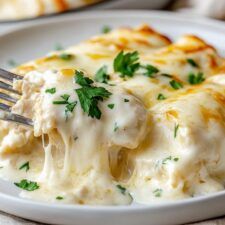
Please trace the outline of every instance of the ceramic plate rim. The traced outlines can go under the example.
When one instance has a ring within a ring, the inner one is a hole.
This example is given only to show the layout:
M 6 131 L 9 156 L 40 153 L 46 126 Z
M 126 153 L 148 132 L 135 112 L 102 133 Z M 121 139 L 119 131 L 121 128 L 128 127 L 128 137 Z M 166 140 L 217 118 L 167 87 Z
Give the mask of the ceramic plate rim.
M 157 10 L 94 10 L 96 11 L 84 12 L 80 12 L 75 15 L 71 14 L 65 14 L 48 18 L 42 18 L 32 21 L 28 21 L 23 24 L 19 24 L 18 27 L 13 27 L 8 30 L 4 31 L 0 31 L 0 36 L 7 35 L 20 31 L 45 25 L 68 21 L 69 22 L 74 20 L 85 19 L 98 18 L 111 17 L 115 17 L 115 13 L 121 17 L 133 16 L 133 14 L 140 14 L 144 17 L 148 16 L 157 18 L 162 19 L 168 18 L 172 20 L 180 22 L 183 21 L 187 23 L 192 23 L 207 26 L 211 29 L 219 30 L 221 31 L 225 31 L 225 22 L 219 21 L 220 20 L 211 19 L 203 17 L 198 17 L 194 15 L 192 16 L 185 14 L 184 15 L 178 12 L 173 12 Z M 194 18 L 197 19 L 195 22 Z
M 205 18 L 201 18 L 196 21 L 193 20 L 193 16 L 183 15 L 179 13 L 155 10 L 103 10 L 97 10 L 90 12 L 82 12 L 75 15 L 69 14 L 61 15 L 57 17 L 43 18 L 40 20 L 29 21 L 28 24 L 20 25 L 15 28 L 10 28 L 9 30 L 0 32 L 0 38 L 7 35 L 10 35 L 19 31 L 25 30 L 31 28 L 36 28 L 45 25 L 54 24 L 60 22 L 83 19 L 99 18 L 110 17 L 114 17 L 116 13 L 121 17 L 133 16 L 133 14 L 141 14 L 142 18 L 146 17 L 163 18 L 169 18 L 170 20 L 179 21 L 179 22 L 183 21 L 187 23 L 193 23 L 206 26 L 210 29 L 218 31 L 225 32 L 225 23 L 216 20 Z M 62 204 L 48 203 L 25 199 L 0 192 L 0 198 L 13 201 L 27 205 L 32 205 L 38 207 L 44 207 L 58 209 L 71 209 L 79 211 L 88 210 L 99 212 L 100 211 L 119 211 L 124 212 L 131 211 L 129 212 L 144 210 L 155 210 L 160 209 L 175 208 L 181 206 L 193 204 L 199 202 L 205 202 L 214 199 L 220 198 L 221 196 L 225 196 L 225 190 L 218 192 L 214 193 L 203 196 L 173 201 L 161 203 L 157 203 L 153 205 L 144 205 L 112 206 L 100 206 L 82 205 Z

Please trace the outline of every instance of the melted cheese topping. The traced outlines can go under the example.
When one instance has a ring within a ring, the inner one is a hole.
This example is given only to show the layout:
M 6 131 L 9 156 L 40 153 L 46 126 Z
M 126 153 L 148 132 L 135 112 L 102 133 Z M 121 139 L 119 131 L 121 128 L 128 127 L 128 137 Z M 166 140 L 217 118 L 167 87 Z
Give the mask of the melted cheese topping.
M 22 191 L 21 196 L 38 200 L 54 202 L 60 202 L 55 197 L 62 196 L 60 203 L 115 205 L 131 204 L 133 201 L 146 204 L 154 202 L 187 198 L 223 190 L 225 178 L 224 138 L 225 134 L 224 112 L 225 96 L 225 80 L 224 59 L 218 56 L 215 49 L 197 37 L 190 35 L 183 36 L 176 42 L 171 44 L 169 39 L 146 26 L 135 29 L 122 28 L 105 35 L 98 36 L 76 46 L 70 48 L 62 53 L 70 54 L 70 59 L 64 60 L 61 56 L 62 52 L 54 52 L 43 58 L 28 63 L 19 67 L 14 71 L 24 76 L 23 81 L 14 81 L 14 87 L 22 93 L 22 97 L 13 107 L 13 112 L 31 118 L 34 123 L 34 129 L 29 129 L 22 126 L 1 122 L 0 139 L 0 174 L 2 178 L 18 182 L 23 179 L 37 182 L 40 188 L 34 191 Z M 74 80 L 75 70 L 80 70 L 93 79 L 96 72 L 103 65 L 107 66 L 111 84 L 93 83 L 94 86 L 103 87 L 112 93 L 110 97 L 97 103 L 102 114 L 101 119 L 96 119 L 89 116 L 83 110 L 75 90 L 81 87 Z M 158 68 L 159 72 L 152 77 L 144 76 L 141 70 L 132 77 L 121 78 L 113 69 L 113 60 L 122 49 L 126 52 L 138 51 L 140 57 L 139 62 L 143 65 L 149 64 Z M 72 112 L 65 113 L 65 104 L 52 104 L 66 94 L 70 96 L 69 101 L 77 103 Z M 191 85 L 188 81 L 188 74 L 202 72 L 205 80 L 201 84 Z M 183 88 L 176 90 L 170 85 L 171 79 L 182 83 Z M 24 162 L 29 162 L 30 170 L 19 169 Z M 51 94 L 45 91 L 54 87 L 56 92 Z M 192 59 L 198 66 L 193 66 L 187 59 Z M 160 93 L 167 98 L 163 100 L 158 99 Z

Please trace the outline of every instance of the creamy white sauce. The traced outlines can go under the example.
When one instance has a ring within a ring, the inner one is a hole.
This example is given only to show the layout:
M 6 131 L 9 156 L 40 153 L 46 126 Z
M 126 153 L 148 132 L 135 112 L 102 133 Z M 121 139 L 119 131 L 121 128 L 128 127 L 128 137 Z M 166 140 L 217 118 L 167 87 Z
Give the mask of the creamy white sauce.
M 173 44 L 165 47 L 169 42 L 155 33 L 150 34 L 145 31 L 124 29 L 115 31 L 108 35 L 96 37 L 80 45 L 71 48 L 66 51 L 74 56 L 71 61 L 64 61 L 58 58 L 57 53 L 53 53 L 46 59 L 38 60 L 29 64 L 34 71 L 26 73 L 24 80 L 13 83 L 15 87 L 23 93 L 22 97 L 13 108 L 14 112 L 33 119 L 34 129 L 29 129 L 1 121 L 0 140 L 0 177 L 17 182 L 23 179 L 37 182 L 40 188 L 32 192 L 22 191 L 21 196 L 43 201 L 78 204 L 123 205 L 135 202 L 148 204 L 203 195 L 224 189 L 225 177 L 225 164 L 224 143 L 225 129 L 224 118 L 225 90 L 224 86 L 225 74 L 220 74 L 213 76 L 224 60 L 217 56 L 216 52 L 202 41 L 192 36 L 185 36 Z M 103 65 L 107 65 L 110 76 L 110 81 L 117 86 L 96 83 L 93 85 L 102 86 L 112 93 L 110 98 L 99 101 L 98 105 L 102 113 L 101 119 L 93 119 L 85 113 L 82 108 L 75 90 L 81 86 L 74 82 L 74 69 L 78 68 L 84 71 L 88 76 L 93 77 L 96 71 Z M 155 66 L 161 71 L 153 78 L 145 77 L 140 71 L 131 78 L 122 79 L 113 69 L 113 60 L 121 48 L 132 51 L 138 49 L 141 65 L 151 64 Z M 54 101 L 61 100 L 62 94 L 68 94 L 70 102 L 78 101 L 72 113 L 65 114 L 65 105 L 54 105 Z M 206 80 L 203 84 L 191 86 L 188 82 L 188 74 L 193 71 L 196 75 L 199 71 L 203 72 Z M 171 79 L 177 79 L 182 82 L 184 87 L 175 91 L 170 85 Z M 18 169 L 28 160 L 30 164 L 30 171 Z M 187 62 L 187 57 L 197 61 L 198 67 L 194 67 Z M 166 97 L 164 101 L 156 99 L 159 93 L 163 93 Z M 46 89 L 56 88 L 56 94 L 46 93 Z M 162 73 L 169 73 L 172 77 L 163 76 Z M 56 199 L 57 195 L 64 198 L 60 201 Z M 108 104 L 114 104 L 113 109 L 109 108 Z

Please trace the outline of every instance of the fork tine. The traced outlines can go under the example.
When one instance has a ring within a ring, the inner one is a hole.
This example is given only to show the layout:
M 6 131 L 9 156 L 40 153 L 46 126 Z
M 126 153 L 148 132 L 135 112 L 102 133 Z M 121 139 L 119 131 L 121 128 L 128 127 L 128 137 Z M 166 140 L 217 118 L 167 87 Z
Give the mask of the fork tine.
M 21 76 L 10 72 L 2 69 L 0 67 L 0 77 L 7 80 L 12 82 L 14 79 L 23 79 L 23 77 Z
M 11 106 L 8 105 L 3 103 L 0 103 L 0 120 L 2 120 L 16 123 L 31 127 L 33 126 L 33 123 L 31 119 L 27 118 L 17 114 L 11 113 Z M 23 77 L 19 75 L 9 72 L 0 68 L 0 78 L 1 78 L 5 81 L 11 82 L 12 83 L 14 79 L 23 79 Z M 13 86 L 2 81 L 0 81 L 0 89 L 6 90 L 12 93 L 20 95 L 22 94 L 12 88 L 14 87 Z M 17 99 L 13 97 L 8 94 L 0 92 L 0 99 L 13 103 L 16 103 L 18 99 Z
M 0 92 L 0 99 L 1 99 L 14 103 L 18 102 L 16 101 L 18 100 L 9 95 L 4 93 Z
M 17 94 L 21 95 L 21 93 L 14 89 L 13 89 L 12 85 L 7 84 L 1 81 L 0 82 L 0 88 L 14 93 Z
M 11 107 L 3 103 L 0 103 L 0 109 L 4 111 L 10 112 Z
M 2 120 L 16 123 L 24 125 L 31 127 L 33 126 L 33 124 L 32 120 L 29 119 L 19 115 L 11 113 L 10 112 L 0 111 L 0 120 Z

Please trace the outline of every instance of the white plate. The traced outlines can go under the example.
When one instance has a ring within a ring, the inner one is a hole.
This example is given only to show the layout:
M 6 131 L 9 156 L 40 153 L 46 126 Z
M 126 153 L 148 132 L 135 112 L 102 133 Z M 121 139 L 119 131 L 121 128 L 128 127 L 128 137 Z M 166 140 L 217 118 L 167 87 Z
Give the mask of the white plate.
M 158 30 L 174 38 L 186 33 L 190 33 L 198 35 L 217 47 L 220 52 L 225 52 L 225 27 L 224 23 L 207 20 L 185 17 L 178 14 L 147 11 L 106 11 L 102 12 L 95 12 L 76 15 L 68 15 L 57 18 L 52 18 L 39 22 L 34 22 L 22 28 L 15 29 L 7 33 L 0 34 L 0 66 L 7 67 L 7 61 L 14 58 L 17 62 L 21 62 L 41 56 L 47 52 L 54 48 L 55 43 L 60 43 L 65 46 L 73 44 L 85 39 L 94 34 L 99 33 L 103 25 L 109 25 L 113 27 L 117 27 L 123 25 L 135 26 L 145 22 L 150 24 Z M 225 211 L 225 191 L 202 197 L 194 198 L 170 203 L 145 206 L 136 205 L 128 206 L 100 207 L 65 205 L 55 205 L 25 200 L 18 197 L 18 194 L 12 183 L 0 181 L 0 210 L 29 219 L 52 224 L 91 225 L 123 225 L 127 224 L 132 225 L 173 225 L 195 221 L 223 215 Z

